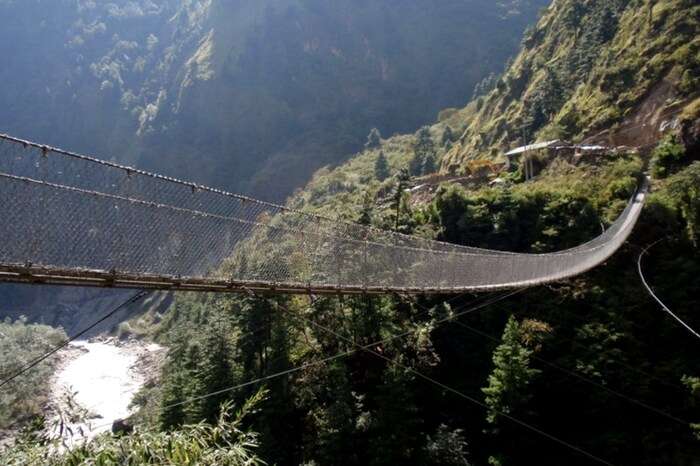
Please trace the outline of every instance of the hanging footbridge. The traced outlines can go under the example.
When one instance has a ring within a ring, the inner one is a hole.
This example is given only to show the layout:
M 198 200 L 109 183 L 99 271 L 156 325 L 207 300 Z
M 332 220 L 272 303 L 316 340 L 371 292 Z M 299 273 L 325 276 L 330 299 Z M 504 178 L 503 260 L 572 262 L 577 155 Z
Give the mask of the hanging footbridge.
M 603 263 L 625 242 L 638 220 L 646 195 L 648 182 L 644 182 L 617 220 L 602 235 L 575 248 L 546 254 L 511 253 L 450 244 L 349 223 L 304 212 L 7 136 L 0 134 L 0 281 L 11 282 L 130 288 L 226 292 L 259 291 L 306 294 L 456 293 L 529 287 L 562 280 L 583 273 Z

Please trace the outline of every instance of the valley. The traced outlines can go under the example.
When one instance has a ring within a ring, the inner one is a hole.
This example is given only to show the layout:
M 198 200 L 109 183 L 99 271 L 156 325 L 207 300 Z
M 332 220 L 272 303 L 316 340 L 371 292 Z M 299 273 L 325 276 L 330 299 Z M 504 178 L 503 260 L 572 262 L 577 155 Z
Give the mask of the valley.
M 30 253 L 96 281 L 90 289 L 0 282 L 0 463 L 12 465 L 166 464 L 259 465 L 587 466 L 592 464 L 696 466 L 700 453 L 700 367 L 697 363 L 700 287 L 700 6 L 692 0 L 343 1 L 145 0 L 26 2 L 0 0 L 0 14 L 17 19 L 0 32 L 0 48 L 10 65 L 0 69 L 0 131 L 256 198 L 250 199 L 114 167 L 92 171 L 51 149 L 0 142 L 1 217 L 0 260 L 32 272 Z M 61 446 L 50 407 L 58 401 L 72 431 L 89 425 L 88 441 Z M 28 370 L 35 360 L 113 310 L 118 310 L 62 353 Z M 143 296 L 111 287 L 128 282 L 128 272 L 158 286 Z M 537 264 L 549 256 L 575 265 L 575 274 Z M 29 188 L 34 178 L 55 184 L 38 196 Z M 128 432 L 110 432 L 115 419 L 126 419 Z M 666 308 L 659 307 L 639 277 L 640 272 Z M 55 71 L 40 75 L 31 72 L 37 61 Z M 509 284 L 522 268 L 526 279 Z M 63 387 L 75 393 L 67 405 Z M 43 279 L 27 273 L 25 283 Z M 622 223 L 630 236 L 615 233 Z

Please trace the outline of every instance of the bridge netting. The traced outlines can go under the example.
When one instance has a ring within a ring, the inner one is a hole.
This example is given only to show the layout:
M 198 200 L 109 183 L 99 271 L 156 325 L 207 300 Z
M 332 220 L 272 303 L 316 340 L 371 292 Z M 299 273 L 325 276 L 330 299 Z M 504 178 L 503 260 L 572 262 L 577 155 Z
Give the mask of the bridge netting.
M 298 293 L 314 292 L 345 293 L 427 292 L 446 293 L 524 287 L 557 281 L 580 274 L 602 263 L 624 243 L 639 218 L 646 191 L 645 186 L 635 195 L 617 221 L 600 236 L 575 248 L 547 254 L 523 254 L 479 249 L 410 236 L 341 221 L 162 176 L 2 135 L 0 137 L 0 280 L 6 281 L 171 289 L 238 291 L 248 289 Z

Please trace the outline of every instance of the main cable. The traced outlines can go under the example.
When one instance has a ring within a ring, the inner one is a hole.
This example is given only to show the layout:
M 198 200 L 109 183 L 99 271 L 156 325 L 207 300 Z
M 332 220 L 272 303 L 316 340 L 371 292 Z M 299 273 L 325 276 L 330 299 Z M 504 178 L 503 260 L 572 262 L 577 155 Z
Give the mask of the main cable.
M 416 376 L 475 404 L 487 409 L 489 408 L 485 403 L 441 382 L 430 377 L 412 367 L 390 358 L 374 350 L 367 346 L 363 346 L 353 341 L 352 339 L 342 335 L 334 330 L 305 317 L 297 315 L 287 308 L 278 304 L 278 305 L 285 313 L 290 315 L 294 318 L 305 322 L 353 345 L 359 350 L 367 352 L 379 358 L 410 372 Z M 504 412 L 493 410 L 499 415 L 511 421 L 554 442 L 566 447 L 595 461 L 609 466 L 613 466 L 611 463 L 586 451 L 581 448 L 544 431 L 515 417 Z M 512 296 L 523 289 L 518 289 L 506 294 L 502 299 Z M 450 316 L 448 320 L 452 320 L 458 316 Z
M 236 390 L 304 370 L 304 369 L 327 363 L 350 355 L 357 352 L 359 349 L 350 349 L 325 358 L 310 362 L 288 369 L 264 376 L 245 382 L 199 396 L 190 398 L 164 406 L 163 409 L 168 409 Z M 501 293 L 482 302 L 464 306 L 461 311 L 456 312 L 449 316 L 434 322 L 436 326 L 456 318 L 475 312 L 523 291 L 524 289 L 510 291 Z M 422 330 L 422 328 L 409 330 L 362 346 L 360 347 L 366 349 L 389 343 L 394 340 L 402 338 Z M 307 307 L 307 310 L 312 309 L 314 305 Z M 251 292 L 252 296 L 258 296 Z
M 65 347 L 115 314 L 125 307 L 136 302 L 148 294 L 149 292 L 145 290 L 140 290 L 117 306 L 104 316 L 90 325 L 44 354 L 31 361 L 0 383 L 0 388 L 11 382 L 57 352 Z
M 532 358 L 563 373 L 597 387 L 609 393 L 619 397 L 650 411 L 684 425 L 688 425 L 690 423 L 679 418 L 660 409 L 620 392 L 605 386 L 598 382 L 574 371 L 567 369 L 538 356 L 533 353 Z M 474 328 L 458 320 L 454 320 L 453 323 L 477 335 L 495 342 L 501 342 L 498 338 Z M 412 300 L 410 301 L 417 306 L 424 307 Z
M 700 339 L 700 334 L 669 309 L 658 297 L 654 292 L 647 282 L 643 274 L 642 267 L 642 258 L 650 249 L 663 240 L 663 237 L 645 248 L 640 254 L 637 261 L 637 265 L 638 273 L 642 283 L 648 292 L 652 297 L 662 308 L 666 312 L 696 337 Z

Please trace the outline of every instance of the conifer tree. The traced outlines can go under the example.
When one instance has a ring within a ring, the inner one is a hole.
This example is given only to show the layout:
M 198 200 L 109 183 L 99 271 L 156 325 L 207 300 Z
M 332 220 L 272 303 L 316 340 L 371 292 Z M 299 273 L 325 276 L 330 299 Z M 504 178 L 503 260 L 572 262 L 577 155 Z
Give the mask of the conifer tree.
M 161 405 L 158 414 L 158 422 L 161 429 L 168 430 L 181 425 L 184 421 L 184 416 L 183 405 L 178 404 L 184 400 L 183 391 L 184 378 L 181 371 L 176 368 L 166 366 L 163 370 L 161 383 L 162 387 Z
M 178 329 L 174 333 L 172 338 L 167 360 L 163 368 L 161 381 L 162 393 L 158 415 L 158 422 L 161 429 L 166 430 L 182 425 L 185 420 L 184 406 L 180 404 L 185 398 L 184 389 L 186 381 L 183 368 L 184 357 L 187 346 L 185 337 L 183 332 Z
M 434 152 L 426 154 L 423 163 L 422 172 L 424 175 L 434 173 L 437 171 L 437 167 L 436 156 Z
M 232 352 L 225 331 L 228 327 L 217 328 L 213 325 L 209 325 L 205 331 L 197 376 L 207 393 L 213 393 L 230 386 L 233 379 L 233 370 L 230 359 Z M 205 398 L 202 408 L 202 416 L 209 421 L 214 421 L 220 411 L 220 407 L 227 399 L 227 393 Z
M 380 152 L 375 162 L 374 171 L 375 177 L 380 181 L 384 181 L 390 176 L 390 172 L 387 159 L 383 151 Z
M 499 413 L 509 414 L 516 410 L 518 406 L 526 403 L 529 398 L 528 386 L 541 371 L 530 367 L 530 358 L 533 352 L 525 346 L 521 340 L 520 325 L 515 317 L 511 316 L 506 324 L 501 343 L 494 352 L 493 357 L 494 368 L 488 379 L 488 386 L 481 390 L 487 395 L 485 401 L 488 407 L 487 421 L 492 424 L 499 424 Z
M 413 157 L 409 163 L 409 171 L 412 176 L 419 176 L 435 171 L 435 159 L 436 157 L 435 146 L 428 126 L 424 126 L 418 131 L 414 145 L 414 153 Z
M 367 141 L 365 144 L 365 149 L 369 150 L 371 149 L 378 148 L 381 144 L 381 134 L 379 130 L 375 127 L 370 132 L 367 137 Z
M 405 198 L 405 194 L 410 178 L 408 171 L 403 169 L 396 175 L 397 182 L 396 187 L 392 201 L 392 208 L 395 213 L 395 231 L 399 230 L 401 215 L 401 211 L 406 202 Z
M 364 195 L 362 208 L 357 222 L 362 225 L 371 225 L 372 221 L 374 205 L 374 200 L 372 195 L 368 191 Z
M 454 140 L 454 136 L 452 128 L 448 125 L 447 124 L 443 132 L 442 137 L 441 143 L 443 147 L 448 148 L 451 146 Z

